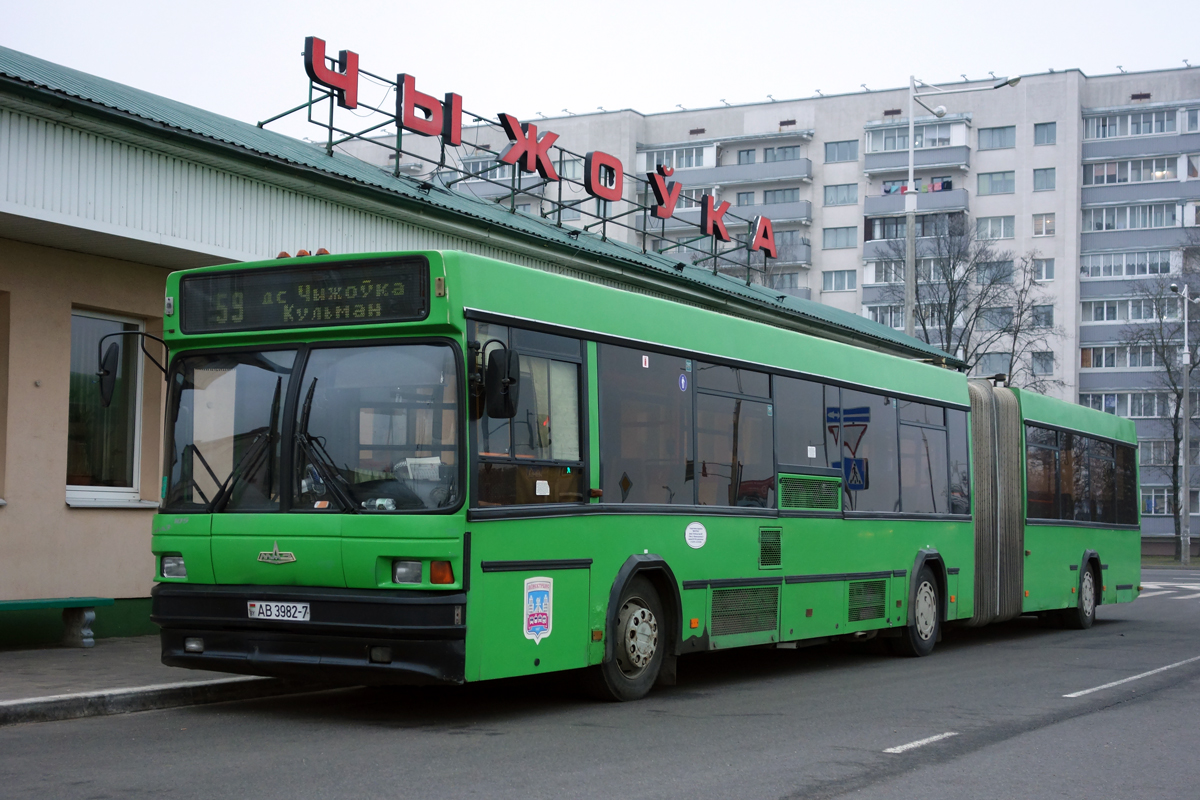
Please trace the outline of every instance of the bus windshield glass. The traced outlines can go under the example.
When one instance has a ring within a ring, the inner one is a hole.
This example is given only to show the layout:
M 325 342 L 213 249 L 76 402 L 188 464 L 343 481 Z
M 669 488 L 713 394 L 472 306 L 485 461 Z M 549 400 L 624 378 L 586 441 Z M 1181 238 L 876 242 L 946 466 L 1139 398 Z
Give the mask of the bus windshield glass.
M 442 343 L 315 348 L 310 352 L 299 387 L 294 440 L 294 506 L 299 509 L 357 512 L 393 512 L 438 510 L 456 506 L 459 499 L 459 419 L 457 366 L 453 348 Z
M 164 507 L 192 511 L 261 511 L 278 509 L 280 498 L 280 460 L 282 407 L 286 401 L 296 350 L 277 350 L 184 356 L 176 360 L 171 371 L 166 451 Z

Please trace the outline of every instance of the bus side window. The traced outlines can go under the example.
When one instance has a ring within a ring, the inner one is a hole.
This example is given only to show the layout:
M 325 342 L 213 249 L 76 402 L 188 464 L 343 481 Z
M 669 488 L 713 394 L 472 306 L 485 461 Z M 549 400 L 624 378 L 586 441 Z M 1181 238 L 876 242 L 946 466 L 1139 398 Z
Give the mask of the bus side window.
M 475 322 L 474 340 L 483 344 L 482 354 L 505 345 L 520 355 L 520 384 L 516 416 L 511 420 L 488 417 L 485 404 L 478 401 L 473 404 L 475 454 L 478 466 L 475 490 L 477 507 L 583 502 L 587 484 L 581 450 L 581 388 L 582 347 L 578 339 Z

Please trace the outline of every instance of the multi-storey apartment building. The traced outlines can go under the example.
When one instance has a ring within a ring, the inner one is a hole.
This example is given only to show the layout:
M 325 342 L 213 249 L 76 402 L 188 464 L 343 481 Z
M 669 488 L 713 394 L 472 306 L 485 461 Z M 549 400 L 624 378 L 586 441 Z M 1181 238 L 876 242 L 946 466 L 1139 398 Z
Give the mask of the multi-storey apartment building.
M 1001 251 L 1030 259 L 1045 300 L 1037 320 L 1054 331 L 1041 351 L 1024 354 L 1030 371 L 1048 380 L 1046 392 L 1137 419 L 1142 447 L 1144 530 L 1149 537 L 1168 536 L 1175 530 L 1170 515 L 1169 412 L 1155 360 L 1127 342 L 1129 325 L 1139 317 L 1147 278 L 1180 273 L 1189 243 L 1200 244 L 1197 210 L 1200 192 L 1200 71 L 1187 68 L 1089 77 L 1076 70 L 1022 76 L 1020 84 L 987 91 L 996 81 L 958 83 L 949 88 L 984 88 L 978 92 L 946 95 L 944 117 L 917 116 L 913 136 L 919 238 L 935 215 L 960 214 Z M 533 120 L 575 152 L 602 149 L 642 175 L 665 163 L 684 188 L 674 219 L 662 221 L 634 213 L 631 229 L 608 228 L 607 236 L 660 251 L 685 253 L 680 244 L 698 236 L 700 195 L 711 193 L 741 217 L 768 216 L 774 225 L 780 256 L 765 273 L 750 276 L 787 293 L 859 313 L 898 328 L 903 326 L 896 285 L 904 276 L 896 255 L 905 235 L 903 189 L 908 171 L 908 90 L 898 89 L 650 114 L 627 110 Z M 596 203 L 579 190 L 554 188 L 511 197 L 508 187 L 465 180 L 460 190 L 504 199 L 519 212 L 549 214 L 547 198 Z M 484 126 L 465 132 L 464 141 L 501 150 L 503 133 Z M 1006 355 L 981 359 L 979 374 L 1010 372 Z M 477 172 L 495 157 L 465 146 L 464 162 Z M 569 211 L 563 223 L 582 225 L 594 221 Z M 509 184 L 511 167 L 500 166 L 490 175 Z M 629 181 L 626 199 L 647 201 Z M 1192 488 L 1192 512 L 1200 516 L 1200 499 Z M 565 173 L 577 177 L 583 164 L 571 162 Z M 730 234 L 745 236 L 746 225 L 731 224 Z

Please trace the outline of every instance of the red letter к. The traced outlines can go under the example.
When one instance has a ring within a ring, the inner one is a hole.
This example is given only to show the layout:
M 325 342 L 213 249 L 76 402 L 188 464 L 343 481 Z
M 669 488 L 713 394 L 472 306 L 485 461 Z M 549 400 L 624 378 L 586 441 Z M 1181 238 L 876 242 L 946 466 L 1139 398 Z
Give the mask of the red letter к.
M 558 138 L 558 133 L 546 132 L 539 139 L 536 125 L 531 123 L 523 124 L 510 115 L 501 113 L 499 116 L 501 123 L 511 142 L 498 159 L 501 163 L 516 164 L 525 172 L 532 172 L 536 170 L 543 179 L 557 182 L 559 178 L 548 150 Z
M 357 107 L 358 69 L 358 54 L 347 50 L 340 51 L 338 68 L 340 72 L 329 69 L 325 64 L 326 43 L 321 38 L 306 36 L 304 58 L 306 71 L 311 81 L 336 91 L 338 105 L 344 108 L 353 109 Z
M 714 198 L 710 193 L 702 196 L 701 217 L 701 227 L 704 235 L 715 236 L 724 242 L 730 242 L 731 238 L 723 221 L 723 217 L 730 207 L 730 203 L 726 201 L 722 202 L 714 209 Z

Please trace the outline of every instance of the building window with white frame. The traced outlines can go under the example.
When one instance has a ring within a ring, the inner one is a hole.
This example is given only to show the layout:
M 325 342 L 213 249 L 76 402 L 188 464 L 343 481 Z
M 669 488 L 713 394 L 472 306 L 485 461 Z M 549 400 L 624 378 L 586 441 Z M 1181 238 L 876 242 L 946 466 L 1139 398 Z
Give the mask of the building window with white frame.
M 756 151 L 755 149 L 738 150 L 738 165 L 751 165 L 755 163 Z
M 68 416 L 68 442 L 66 488 L 68 502 L 137 501 L 139 496 L 141 378 L 142 366 L 138 336 L 115 336 L 103 341 L 104 350 L 114 341 L 120 349 L 112 400 L 106 408 L 101 404 L 97 361 L 101 338 L 107 334 L 142 331 L 141 321 L 76 308 L 71 315 L 71 341 Z
M 1056 144 L 1056 122 L 1050 122 L 1048 123 L 1038 123 L 1034 125 L 1034 142 L 1035 146 Z
M 748 192 L 738 192 L 736 196 L 736 205 L 740 207 L 743 206 L 751 206 L 755 204 L 755 191 L 750 191 Z
M 995 375 L 1000 374 L 1009 375 L 1011 364 L 1011 354 L 1006 352 L 1000 353 L 986 353 L 981 355 L 976 367 L 976 375 Z
M 1138 445 L 1140 458 L 1140 466 L 1169 466 L 1173 465 L 1172 453 L 1173 449 L 1171 440 L 1147 440 L 1140 440 Z
M 904 281 L 904 277 L 905 265 L 903 261 L 897 260 L 889 260 L 887 261 L 877 261 L 872 263 L 873 273 L 873 278 L 872 283 L 881 284 L 900 283 Z
M 866 316 L 871 320 L 895 329 L 900 329 L 904 328 L 904 321 L 903 306 L 899 305 L 883 305 L 879 306 L 865 306 Z
M 842 184 L 840 185 L 826 185 L 824 188 L 824 205 L 828 206 L 845 205 L 853 205 L 857 204 L 857 184 Z
M 1010 194 L 1015 192 L 1015 171 L 1005 171 L 1004 172 L 982 173 L 978 175 L 978 195 Z
M 853 161 L 858 161 L 858 140 L 847 140 L 849 141 L 825 142 L 825 159 L 826 163 Z
M 799 202 L 799 188 L 786 188 L 784 189 L 764 190 L 764 197 L 763 204 L 767 205 Z
M 1055 236 L 1055 216 L 1052 212 L 1047 214 L 1033 214 L 1033 235 L 1036 237 L 1051 236 Z
M 826 292 L 841 291 L 852 291 L 856 289 L 856 278 L 857 274 L 856 270 L 833 270 L 822 272 L 823 282 L 822 291 Z
M 1187 132 L 1195 132 L 1200 131 L 1200 109 L 1193 108 L 1186 111 L 1186 128 Z
M 823 249 L 840 249 L 857 247 L 857 227 L 823 228 Z
M 1014 148 L 1016 139 L 1015 126 L 984 128 L 979 129 L 979 150 Z
M 764 148 L 764 162 L 773 162 L 799 160 L 800 156 L 800 148 L 797 144 L 792 146 L 770 147 Z
M 1098 139 L 1171 133 L 1175 133 L 1177 111 L 1173 109 L 1162 111 L 1125 113 L 1085 118 L 1085 139 Z
M 1034 191 L 1052 191 L 1056 189 L 1056 172 L 1055 168 L 1033 169 L 1033 175 Z
M 1164 157 L 1089 163 L 1083 165 L 1083 185 L 1092 186 L 1163 181 L 1174 181 L 1178 179 L 1178 158 L 1174 156 Z
M 1035 376 L 1049 376 L 1054 374 L 1054 353 L 1047 351 L 1045 352 L 1035 352 L 1031 354 L 1031 362 L 1032 374 Z
M 1031 311 L 1031 323 L 1033 328 L 1052 328 L 1054 325 L 1054 305 L 1046 304 L 1048 305 L 1033 305 Z
M 1177 205 L 1173 202 L 1142 205 L 1083 209 L 1083 232 L 1090 232 L 1112 230 L 1168 228 L 1176 226 L 1177 216 Z
M 1054 263 L 1055 259 L 1050 258 L 1046 259 L 1033 259 L 1034 280 L 1039 281 L 1049 281 L 1054 279 Z
M 1011 216 L 999 216 L 997 217 L 983 217 L 977 218 L 977 236 L 982 239 L 996 239 L 1015 238 L 1015 218 Z
M 1106 253 L 1085 255 L 1081 257 L 1081 277 L 1088 278 L 1130 277 L 1149 275 L 1168 274 L 1172 271 L 1170 250 L 1153 251 Z

